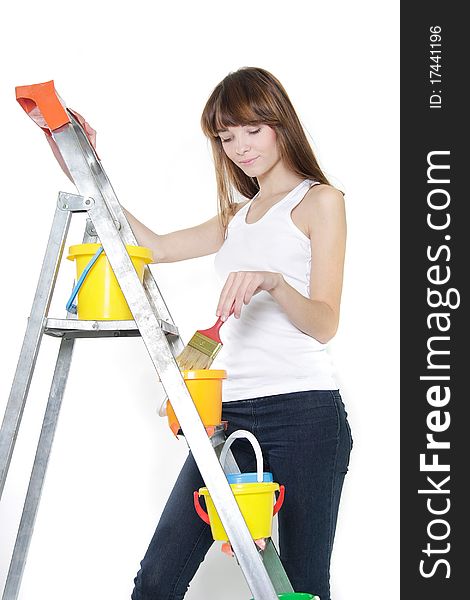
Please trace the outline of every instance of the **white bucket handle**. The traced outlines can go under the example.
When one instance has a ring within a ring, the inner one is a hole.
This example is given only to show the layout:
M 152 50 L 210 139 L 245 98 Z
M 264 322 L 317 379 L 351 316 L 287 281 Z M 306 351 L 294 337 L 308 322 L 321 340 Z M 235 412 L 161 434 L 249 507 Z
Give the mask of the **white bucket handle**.
M 225 442 L 220 455 L 220 462 L 223 468 L 224 467 L 226 458 L 231 445 L 235 439 L 242 438 L 246 438 L 251 444 L 255 453 L 257 465 L 257 480 L 259 483 L 263 482 L 263 458 L 261 448 L 257 439 L 251 432 L 244 430 L 237 430 L 228 437 Z

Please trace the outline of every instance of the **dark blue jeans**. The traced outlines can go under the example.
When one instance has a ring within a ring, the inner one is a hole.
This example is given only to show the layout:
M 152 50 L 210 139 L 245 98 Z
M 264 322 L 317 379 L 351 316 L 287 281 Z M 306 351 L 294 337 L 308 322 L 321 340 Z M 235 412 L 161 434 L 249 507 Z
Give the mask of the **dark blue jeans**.
M 263 452 L 264 470 L 272 472 L 275 481 L 286 486 L 285 501 L 279 513 L 278 531 L 281 560 L 295 591 L 316 594 L 323 600 L 330 600 L 329 580 L 330 560 L 343 481 L 348 468 L 352 440 L 346 413 L 339 391 L 305 391 L 231 402 L 223 405 L 223 419 L 228 421 L 227 435 L 238 429 L 248 430 L 257 437 Z M 172 491 L 136 577 L 132 600 L 179 600 L 183 598 L 193 577 L 213 542 L 210 529 L 196 514 L 193 504 L 193 492 L 205 484 L 190 452 Z M 256 470 L 254 453 L 248 441 L 241 439 L 234 442 L 231 449 L 242 472 Z

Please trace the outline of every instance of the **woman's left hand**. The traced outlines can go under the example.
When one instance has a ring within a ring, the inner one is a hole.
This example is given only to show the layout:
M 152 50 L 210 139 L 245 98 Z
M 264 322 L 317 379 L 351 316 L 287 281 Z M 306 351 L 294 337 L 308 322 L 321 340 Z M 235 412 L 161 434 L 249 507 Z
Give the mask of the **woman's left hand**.
M 234 313 L 235 318 L 240 318 L 242 306 L 247 305 L 255 294 L 261 291 L 271 291 L 281 284 L 284 280 L 281 274 L 267 271 L 241 271 L 230 273 L 224 286 L 221 293 L 216 313 L 224 322 L 230 313 L 230 309 L 234 306 Z

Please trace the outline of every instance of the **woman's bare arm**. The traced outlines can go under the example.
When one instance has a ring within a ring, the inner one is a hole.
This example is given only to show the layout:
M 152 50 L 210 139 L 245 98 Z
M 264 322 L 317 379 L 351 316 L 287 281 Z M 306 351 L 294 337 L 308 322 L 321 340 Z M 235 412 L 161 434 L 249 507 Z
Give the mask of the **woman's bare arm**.
M 212 254 L 218 251 L 224 241 L 222 229 L 218 215 L 207 221 L 193 227 L 161 235 L 154 232 L 137 219 L 125 209 L 123 209 L 139 244 L 152 250 L 155 263 L 169 263 Z

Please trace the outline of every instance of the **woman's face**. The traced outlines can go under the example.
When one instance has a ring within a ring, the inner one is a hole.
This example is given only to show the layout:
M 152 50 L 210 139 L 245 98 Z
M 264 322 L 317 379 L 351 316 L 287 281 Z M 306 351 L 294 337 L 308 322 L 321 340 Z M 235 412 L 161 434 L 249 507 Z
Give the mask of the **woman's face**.
M 276 133 L 274 129 L 267 125 L 263 124 L 257 125 L 234 126 L 218 132 L 219 137 L 226 155 L 231 160 L 250 177 L 259 177 L 265 174 L 273 168 L 281 160 L 276 138 Z

